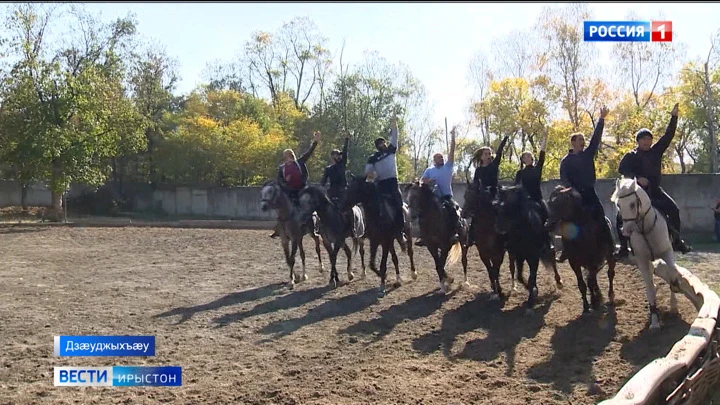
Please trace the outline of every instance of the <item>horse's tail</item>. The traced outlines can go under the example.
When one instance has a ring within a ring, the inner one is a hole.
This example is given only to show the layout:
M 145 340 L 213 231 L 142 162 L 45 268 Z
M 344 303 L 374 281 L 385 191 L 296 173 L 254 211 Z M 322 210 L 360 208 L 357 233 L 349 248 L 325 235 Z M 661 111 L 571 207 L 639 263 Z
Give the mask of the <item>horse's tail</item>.
M 453 265 L 457 263 L 461 257 L 462 255 L 462 247 L 460 243 L 461 242 L 456 242 L 452 247 L 449 252 L 447 261 L 448 265 Z

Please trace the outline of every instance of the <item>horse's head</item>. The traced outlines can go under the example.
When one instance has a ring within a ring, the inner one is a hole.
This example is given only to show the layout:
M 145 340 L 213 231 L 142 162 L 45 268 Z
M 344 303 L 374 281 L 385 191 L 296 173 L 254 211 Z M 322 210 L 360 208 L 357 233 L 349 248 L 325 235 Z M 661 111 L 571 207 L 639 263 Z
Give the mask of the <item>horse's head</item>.
M 261 191 L 260 209 L 264 212 L 270 209 L 276 209 L 279 205 L 279 199 L 281 192 L 280 188 L 275 180 L 270 180 L 263 184 Z
M 573 188 L 557 185 L 548 198 L 548 208 L 550 218 L 557 219 L 563 221 L 573 222 L 578 219 L 582 208 L 582 197 L 578 191 Z
M 415 220 L 423 214 L 424 207 L 430 202 L 433 201 L 433 191 L 430 185 L 421 182 L 417 180 L 406 186 L 405 190 L 407 194 L 409 211 L 412 220 Z
M 462 208 L 462 216 L 465 218 L 476 215 L 482 207 L 492 208 L 492 201 L 490 192 L 486 188 L 482 187 L 482 183 L 479 181 L 472 182 L 468 181 L 464 195 L 464 202 Z
M 611 201 L 615 203 L 621 215 L 625 229 L 626 224 L 630 223 L 636 226 L 638 222 L 642 220 L 652 207 L 649 197 L 635 179 L 622 178 L 617 180 L 615 190 L 611 197 Z
M 350 210 L 355 205 L 364 203 L 367 204 L 370 200 L 371 195 L 375 192 L 373 183 L 367 181 L 364 176 L 356 176 L 351 173 L 348 173 L 348 185 L 340 208 L 344 211 Z
M 498 188 L 497 199 L 493 203 L 497 208 L 496 229 L 497 233 L 506 234 L 519 227 L 521 219 L 523 218 L 522 201 L 528 197 L 520 186 L 512 186 L 508 187 L 502 186 Z
M 314 186 L 309 186 L 300 191 L 298 198 L 299 200 L 300 210 L 299 214 L 302 221 L 306 222 L 310 221 L 313 212 L 323 212 L 329 204 L 331 204 L 329 200 L 322 190 Z

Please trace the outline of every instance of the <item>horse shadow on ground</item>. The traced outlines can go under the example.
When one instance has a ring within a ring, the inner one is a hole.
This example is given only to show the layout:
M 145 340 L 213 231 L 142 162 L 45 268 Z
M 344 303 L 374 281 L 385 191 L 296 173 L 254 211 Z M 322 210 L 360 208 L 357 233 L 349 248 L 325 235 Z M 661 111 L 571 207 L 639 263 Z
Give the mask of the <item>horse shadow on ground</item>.
M 653 360 L 659 357 L 664 357 L 670 350 L 674 344 L 685 336 L 689 331 L 691 325 L 683 319 L 680 315 L 667 312 L 660 312 L 661 324 L 661 329 L 658 331 L 652 331 L 648 328 L 649 322 L 645 324 L 644 329 L 632 340 L 628 339 L 622 340 L 622 346 L 620 350 L 620 356 L 632 364 L 641 367 Z
M 443 295 L 433 291 L 427 293 L 420 296 L 413 297 L 379 312 L 379 317 L 368 321 L 364 320 L 350 326 L 345 329 L 338 332 L 339 335 L 348 335 L 356 337 L 373 336 L 371 340 L 367 345 L 378 342 L 392 332 L 396 326 L 403 322 L 410 321 L 416 321 L 428 317 L 441 308 L 442 304 L 450 299 L 459 291 L 456 289 Z
M 226 314 L 215 318 L 212 322 L 216 324 L 215 328 L 220 328 L 232 323 L 238 322 L 251 317 L 268 314 L 273 312 L 295 308 L 307 304 L 320 298 L 327 292 L 333 288 L 328 285 L 324 285 L 302 290 L 294 290 L 287 294 L 279 296 L 273 300 L 257 304 L 251 309 L 244 311 Z
M 593 361 L 602 354 L 614 339 L 617 333 L 617 315 L 614 307 L 609 305 L 604 312 L 597 312 L 581 315 L 564 326 L 556 328 L 551 340 L 552 354 L 547 360 L 531 367 L 527 373 L 527 377 L 541 383 L 551 383 L 554 389 L 566 393 L 573 393 L 573 385 L 577 383 L 586 383 L 590 389 L 597 379 L 593 372 Z
M 272 336 L 261 341 L 262 343 L 289 335 L 307 326 L 335 318 L 348 316 L 354 313 L 360 312 L 368 308 L 373 304 L 378 302 L 378 295 L 376 287 L 362 291 L 356 294 L 344 296 L 336 299 L 330 299 L 309 310 L 306 314 L 301 317 L 274 321 L 262 328 L 259 333 Z
M 282 288 L 285 283 L 274 283 L 271 284 L 228 294 L 213 301 L 205 304 L 188 307 L 179 307 L 153 316 L 153 318 L 162 318 L 180 315 L 180 319 L 174 325 L 183 323 L 189 320 L 197 313 L 219 309 L 225 307 L 261 299 L 274 293 Z
M 517 346 L 522 339 L 535 337 L 545 325 L 544 318 L 553 302 L 560 297 L 556 295 L 549 295 L 540 297 L 532 315 L 526 315 L 526 305 L 520 305 L 507 311 L 502 311 L 505 301 L 490 301 L 490 293 L 481 293 L 475 299 L 467 302 L 453 311 L 449 311 L 443 316 L 440 328 L 416 339 L 412 345 L 415 350 L 425 354 L 430 354 L 441 350 L 448 360 L 465 359 L 487 362 L 495 360 L 501 352 L 505 353 L 507 361 L 507 376 L 513 372 Z M 479 329 L 486 330 L 487 337 L 467 342 L 462 351 L 456 355 L 452 355 L 452 348 L 459 336 Z

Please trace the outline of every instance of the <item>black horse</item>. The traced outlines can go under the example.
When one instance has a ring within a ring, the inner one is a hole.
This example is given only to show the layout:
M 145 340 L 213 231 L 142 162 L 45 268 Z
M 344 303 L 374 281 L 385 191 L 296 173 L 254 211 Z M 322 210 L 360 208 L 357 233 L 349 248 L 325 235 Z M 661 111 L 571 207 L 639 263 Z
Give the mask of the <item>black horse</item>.
M 398 259 L 393 241 L 398 240 L 402 249 L 407 252 L 410 259 L 412 278 L 416 280 L 417 276 L 414 263 L 412 243 L 412 228 L 407 207 L 404 203 L 403 214 L 405 219 L 403 229 L 398 229 L 395 221 L 389 221 L 388 205 L 385 201 L 385 197 L 381 195 L 375 183 L 366 181 L 365 177 L 349 174 L 350 180 L 340 209 L 346 212 L 356 205 L 361 204 L 365 215 L 366 226 L 365 234 L 370 244 L 370 268 L 381 278 L 380 295 L 384 297 L 385 289 L 388 254 L 392 257 L 397 279 L 394 287 L 399 287 L 403 281 L 400 276 Z M 376 266 L 376 259 L 378 247 L 382 247 L 382 253 L 379 272 Z
M 299 193 L 299 198 L 301 210 L 301 219 L 308 222 L 315 211 L 320 218 L 319 231 L 324 245 L 330 257 L 331 266 L 330 283 L 336 286 L 340 283 L 336 266 L 337 256 L 340 249 L 344 249 L 347 259 L 347 273 L 349 282 L 355 278 L 352 272 L 352 257 L 359 249 L 363 273 L 365 273 L 364 252 L 364 242 L 365 224 L 362 210 L 354 205 L 348 215 L 344 215 L 336 205 L 335 206 L 320 188 L 313 186 L 308 186 Z M 351 250 L 345 240 L 349 237 L 353 240 L 353 249 Z
M 550 242 L 550 237 L 548 231 L 544 227 L 542 212 L 538 204 L 530 199 L 524 189 L 520 186 L 501 186 L 498 191 L 496 203 L 498 210 L 496 226 L 498 232 L 506 235 L 508 246 L 508 253 L 515 258 L 516 266 L 519 280 L 525 285 L 529 292 L 529 296 L 526 304 L 529 312 L 533 309 L 537 293 L 537 274 L 540 261 L 542 261 L 545 267 L 554 269 L 557 284 L 560 285 L 559 276 Z M 525 261 L 529 265 L 530 271 L 528 282 L 524 281 L 522 274 Z

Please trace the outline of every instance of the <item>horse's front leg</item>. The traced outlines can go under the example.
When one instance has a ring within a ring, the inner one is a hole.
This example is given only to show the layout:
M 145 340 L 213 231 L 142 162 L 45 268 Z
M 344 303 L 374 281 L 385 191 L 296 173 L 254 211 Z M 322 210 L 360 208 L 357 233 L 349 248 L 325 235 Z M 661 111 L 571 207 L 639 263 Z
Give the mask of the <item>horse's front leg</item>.
M 319 265 L 319 271 L 320 273 L 324 273 L 324 269 L 323 262 L 321 256 L 320 236 L 315 236 L 313 235 L 312 237 L 314 241 L 315 245 L 315 249 L 317 254 Z
M 394 267 L 395 267 L 396 277 L 396 281 L 393 286 L 395 287 L 393 288 L 398 288 L 402 286 L 403 281 L 400 275 L 399 264 L 399 262 L 397 254 L 393 244 L 393 248 L 389 251 Z M 411 240 L 408 243 L 408 245 L 412 245 Z
M 411 228 L 408 229 L 411 229 L 406 232 L 408 236 L 407 239 L 407 254 L 410 262 L 411 276 L 414 281 L 418 278 L 418 273 L 417 273 L 414 261 L 414 245 L 412 242 L 412 233 Z
M 614 300 L 615 296 L 614 291 L 614 281 L 616 262 L 615 258 L 611 256 L 607 259 L 608 269 L 608 281 L 609 285 L 608 296 L 608 300 L 609 304 L 614 304 Z
M 337 272 L 336 267 L 337 254 L 332 243 L 327 239 L 323 237 L 323 244 L 328 254 L 331 266 L 329 285 L 333 285 L 335 280 L 335 276 Z
M 294 241 L 289 241 L 290 248 L 288 252 L 287 242 L 283 241 L 283 247 L 286 253 L 286 261 L 289 267 L 290 271 L 290 289 L 294 289 L 294 286 L 297 281 L 294 272 L 295 256 L 297 252 L 297 243 Z
M 360 237 L 358 241 L 359 245 L 359 250 L 362 272 L 360 277 L 364 279 L 366 276 L 365 252 L 365 239 Z
M 340 282 L 336 265 L 339 252 L 341 248 L 346 246 L 343 240 L 342 243 L 338 242 L 334 242 L 331 252 L 331 256 L 332 254 L 331 260 L 332 268 L 330 278 L 330 284 L 337 287 Z M 350 263 L 350 260 L 347 261 Z
M 297 281 L 304 281 L 308 280 L 308 277 L 306 273 L 306 261 L 305 263 L 306 256 L 304 251 L 303 242 L 303 236 L 301 236 L 299 240 L 296 244 L 299 250 L 301 260 L 302 268 L 302 273 L 300 277 Z
M 581 266 L 574 260 L 570 260 L 569 263 L 571 268 L 576 275 L 578 288 L 582 298 L 583 306 L 583 314 L 590 313 L 590 306 L 587 299 L 587 286 L 585 281 L 583 277 L 582 270 Z
M 653 281 L 653 270 L 649 260 L 642 259 L 636 261 L 636 264 L 641 273 L 646 290 L 650 316 L 650 324 L 649 328 L 652 330 L 656 330 L 660 328 L 659 317 L 659 313 L 656 304 L 656 290 Z
M 379 274 L 381 279 L 379 290 L 379 296 L 384 297 L 386 289 L 387 262 L 387 261 L 390 250 L 394 249 L 394 243 L 392 239 L 388 242 L 383 243 L 382 250 L 382 254 L 380 262 L 380 270 Z
M 370 251 L 369 266 L 372 271 L 379 277 L 380 277 L 380 273 L 378 269 L 377 268 L 376 262 L 377 252 L 379 245 L 377 242 L 371 241 L 370 244 Z
M 539 265 L 539 257 L 535 257 L 528 261 L 530 273 L 527 286 L 528 284 L 529 297 L 527 303 L 527 309 L 525 313 L 532 314 L 536 299 L 538 295 L 537 282 L 537 276 Z
M 347 259 L 347 271 L 348 281 L 352 281 L 354 278 L 354 274 L 352 271 L 352 250 L 348 245 L 348 244 L 344 242 L 343 247 L 343 249 L 346 255 Z

